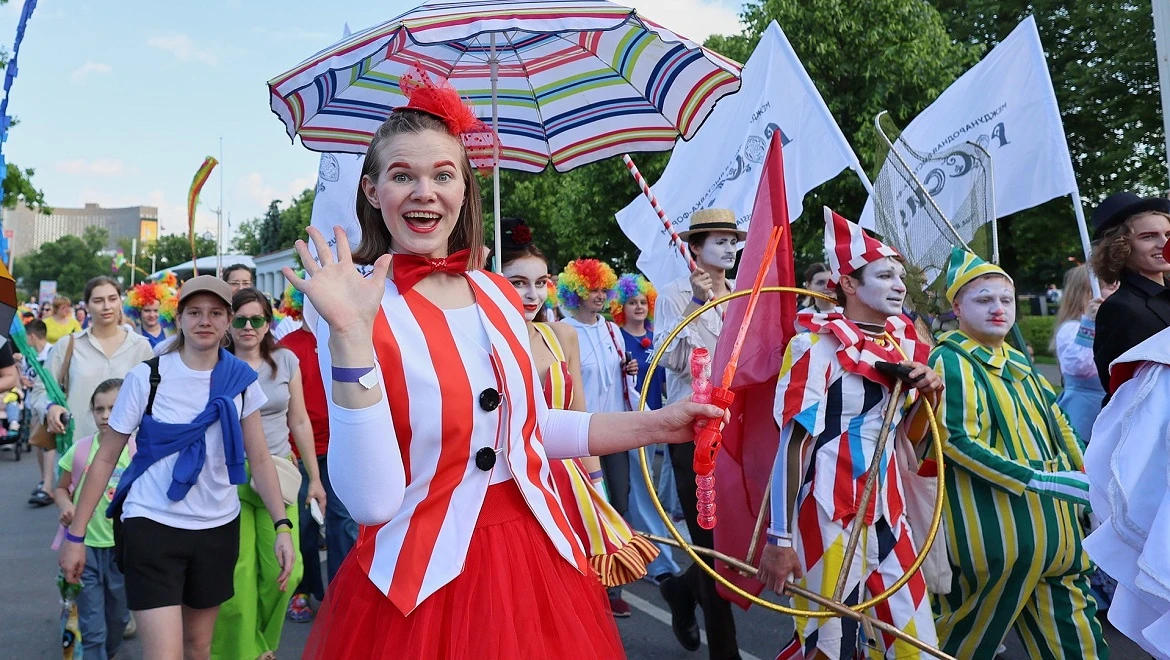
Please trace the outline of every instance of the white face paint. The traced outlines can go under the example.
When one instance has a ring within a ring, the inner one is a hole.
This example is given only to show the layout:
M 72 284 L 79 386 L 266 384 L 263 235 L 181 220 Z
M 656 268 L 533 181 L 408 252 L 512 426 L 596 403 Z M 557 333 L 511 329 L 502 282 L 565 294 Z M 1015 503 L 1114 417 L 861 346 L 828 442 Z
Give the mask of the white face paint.
M 987 346 L 996 347 L 1001 346 L 1015 322 L 1015 291 L 1012 283 L 1001 277 L 985 277 L 974 280 L 963 287 L 959 294 L 953 307 L 959 322 L 959 328 L 973 339 Z
M 885 257 L 866 266 L 863 275 L 863 281 L 856 287 L 858 300 L 872 310 L 887 317 L 901 314 L 907 290 L 904 282 L 905 272 L 903 265 L 893 258 Z
M 525 320 L 531 322 L 545 305 L 548 295 L 548 283 L 550 278 L 546 261 L 534 256 L 528 256 L 511 261 L 503 266 L 502 273 L 512 284 L 521 298 L 523 304 Z
M 727 270 L 734 267 L 736 259 L 737 236 L 734 232 L 722 231 L 715 231 L 707 234 L 706 238 L 698 253 L 698 260 L 701 266 L 716 270 Z

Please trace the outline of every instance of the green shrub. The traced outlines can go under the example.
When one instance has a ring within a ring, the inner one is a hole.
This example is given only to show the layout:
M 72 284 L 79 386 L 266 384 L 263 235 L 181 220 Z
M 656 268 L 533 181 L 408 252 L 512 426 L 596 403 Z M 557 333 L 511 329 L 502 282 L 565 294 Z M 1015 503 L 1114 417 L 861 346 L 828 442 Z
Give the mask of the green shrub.
M 1031 345 L 1036 355 L 1052 355 L 1049 347 L 1055 328 L 1056 316 L 1023 316 L 1016 319 L 1026 342 Z

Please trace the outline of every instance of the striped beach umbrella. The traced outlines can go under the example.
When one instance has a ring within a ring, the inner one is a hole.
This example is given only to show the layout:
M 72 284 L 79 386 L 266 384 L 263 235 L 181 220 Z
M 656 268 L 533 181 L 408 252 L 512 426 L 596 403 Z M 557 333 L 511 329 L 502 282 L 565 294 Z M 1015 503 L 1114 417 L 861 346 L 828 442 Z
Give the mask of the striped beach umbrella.
M 285 124 L 290 138 L 299 135 L 304 146 L 317 151 L 364 153 L 372 135 L 394 107 L 407 104 L 399 88 L 399 77 L 417 63 L 434 76 L 447 79 L 483 120 L 495 127 L 501 142 L 501 167 L 538 173 L 551 163 L 560 172 L 624 152 L 669 150 L 677 138 L 690 139 L 721 97 L 739 90 L 740 66 L 638 14 L 635 10 L 602 0 L 496 0 L 489 2 L 433 0 L 380 25 L 352 34 L 269 82 L 271 108 Z M 496 167 L 496 214 L 499 218 L 498 171 Z

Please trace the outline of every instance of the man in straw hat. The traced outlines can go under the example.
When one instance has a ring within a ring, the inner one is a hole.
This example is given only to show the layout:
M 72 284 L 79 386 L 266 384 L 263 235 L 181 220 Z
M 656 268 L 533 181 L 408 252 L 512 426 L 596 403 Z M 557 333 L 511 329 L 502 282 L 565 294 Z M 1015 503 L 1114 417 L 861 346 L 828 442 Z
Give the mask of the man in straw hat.
M 655 317 L 660 325 L 659 336 L 665 337 L 684 319 L 712 298 L 727 295 L 734 289 L 734 282 L 726 278 L 726 271 L 735 265 L 738 243 L 746 239 L 746 233 L 738 228 L 734 213 L 726 209 L 705 209 L 692 214 L 689 228 L 678 235 L 687 242 L 696 267 L 689 277 L 680 278 L 661 287 L 655 309 Z M 660 590 L 671 610 L 673 631 L 680 644 L 689 651 L 698 650 L 700 642 L 695 612 L 696 603 L 703 609 L 711 660 L 727 660 L 739 658 L 734 619 L 730 603 L 718 596 L 713 578 L 693 564 L 684 574 L 661 581 Z M 683 330 L 671 345 L 656 348 L 664 353 L 661 364 L 666 368 L 667 398 L 669 403 L 690 398 L 692 392 L 689 362 L 692 349 L 702 347 L 713 352 L 723 324 L 721 312 L 711 308 Z M 698 526 L 695 474 L 693 470 L 694 443 L 670 445 L 670 459 L 676 478 L 677 491 L 691 537 L 696 546 L 714 547 L 713 533 Z
M 951 593 L 939 597 L 937 628 L 942 650 L 960 658 L 992 658 L 1013 626 L 1022 639 L 1030 657 L 1061 658 L 1108 658 L 1108 650 L 1090 593 L 1092 563 L 1082 548 L 1083 533 L 1078 519 L 1088 501 L 1088 480 L 1083 471 L 1083 446 L 1056 402 L 1054 390 L 1031 366 L 1026 356 L 1005 342 L 1015 320 L 1015 284 L 1005 271 L 957 247 L 952 253 L 946 277 L 946 295 L 958 319 L 960 328 L 941 335 L 929 361 L 945 382 L 946 394 L 939 408 L 947 460 L 945 523 L 953 576 Z
M 796 579 L 802 587 L 853 606 L 880 594 L 905 573 L 919 550 L 905 516 L 905 501 L 890 427 L 905 427 L 910 438 L 922 438 L 917 402 L 923 395 L 937 399 L 943 383 L 925 363 L 929 346 L 918 339 L 912 323 L 902 312 L 907 291 L 903 261 L 895 250 L 866 234 L 859 226 L 825 208 L 825 243 L 841 309 L 801 315 L 797 323 L 806 331 L 796 335 L 787 347 L 778 380 L 774 416 L 782 431 L 771 486 L 771 520 L 757 578 L 779 594 L 788 579 Z M 918 657 L 919 651 L 887 634 L 869 634 L 851 620 L 797 617 L 795 635 L 779 658 L 856 658 L 865 647 L 881 652 L 884 657 Z M 920 572 L 875 610 L 876 616 L 933 646 L 937 640 L 925 580 Z M 902 376 L 887 371 L 882 363 L 897 363 L 906 368 Z M 802 597 L 793 597 L 795 608 L 818 609 Z M 865 496 L 865 483 L 874 478 L 873 492 Z M 899 378 L 907 388 L 894 387 Z

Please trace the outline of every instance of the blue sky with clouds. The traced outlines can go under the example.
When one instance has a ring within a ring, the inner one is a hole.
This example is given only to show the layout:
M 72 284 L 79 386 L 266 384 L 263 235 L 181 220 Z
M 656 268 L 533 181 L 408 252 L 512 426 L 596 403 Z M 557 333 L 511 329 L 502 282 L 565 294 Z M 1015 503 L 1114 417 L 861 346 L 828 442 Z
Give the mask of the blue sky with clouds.
M 162 233 L 186 231 L 186 195 L 192 176 L 206 155 L 219 156 L 219 137 L 223 138 L 223 162 L 204 188 L 196 228 L 214 231 L 221 179 L 225 210 L 234 225 L 262 214 L 272 199 L 287 200 L 315 182 L 318 155 L 288 139 L 283 124 L 270 112 L 266 82 L 339 39 L 346 22 L 354 31 L 386 21 L 418 4 L 418 0 L 390 0 L 380 3 L 220 0 L 192 3 L 121 0 L 112 1 L 39 0 L 26 31 L 19 58 L 19 73 L 10 95 L 9 112 L 20 120 L 2 147 L 8 162 L 36 169 L 34 182 L 52 206 L 75 207 L 91 201 L 106 206 L 152 205 L 158 207 Z M 649 17 L 694 40 L 738 31 L 737 0 L 647 0 L 627 2 Z M 11 0 L 0 8 L 0 42 L 11 49 L 23 0 Z

